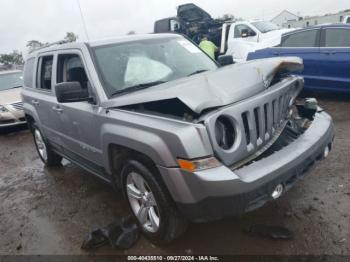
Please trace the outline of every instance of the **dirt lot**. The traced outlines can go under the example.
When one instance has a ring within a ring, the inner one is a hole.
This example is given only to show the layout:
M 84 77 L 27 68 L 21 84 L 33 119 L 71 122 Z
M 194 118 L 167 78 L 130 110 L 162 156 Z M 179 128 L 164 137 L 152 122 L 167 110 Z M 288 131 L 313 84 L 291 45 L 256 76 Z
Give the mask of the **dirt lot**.
M 350 102 L 350 98 L 339 99 L 322 97 L 319 102 L 334 118 L 336 126 L 336 136 L 334 149 L 328 159 L 322 162 L 308 177 L 280 199 L 254 212 L 245 215 L 208 224 L 193 224 L 183 237 L 170 246 L 161 248 L 154 246 L 143 238 L 129 251 L 120 251 L 105 247 L 96 251 L 97 254 L 256 254 L 350 254 Z M 57 169 L 45 169 L 35 150 L 31 135 L 26 129 L 18 132 L 0 134 L 0 254 L 86 254 L 80 248 L 83 239 L 90 230 L 111 223 L 115 217 L 127 214 L 126 204 L 105 184 L 83 170 L 71 164 L 67 164 Z M 293 240 L 273 240 L 247 235 L 244 229 L 256 224 L 287 226 L 294 234 Z

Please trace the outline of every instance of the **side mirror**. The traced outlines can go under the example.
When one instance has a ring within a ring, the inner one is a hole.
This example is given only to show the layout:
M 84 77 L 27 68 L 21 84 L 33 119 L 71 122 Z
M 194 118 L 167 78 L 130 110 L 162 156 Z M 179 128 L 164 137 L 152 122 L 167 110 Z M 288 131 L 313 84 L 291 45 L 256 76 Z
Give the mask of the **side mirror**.
M 62 82 L 64 83 L 60 83 L 55 86 L 55 90 L 57 101 L 60 103 L 68 103 L 85 101 L 89 101 L 90 99 L 88 89 L 84 89 L 82 88 L 80 83 L 78 82 Z
M 219 56 L 218 59 L 218 63 L 222 66 L 230 65 L 235 63 L 233 59 L 233 56 L 231 55 L 221 55 L 223 56 Z

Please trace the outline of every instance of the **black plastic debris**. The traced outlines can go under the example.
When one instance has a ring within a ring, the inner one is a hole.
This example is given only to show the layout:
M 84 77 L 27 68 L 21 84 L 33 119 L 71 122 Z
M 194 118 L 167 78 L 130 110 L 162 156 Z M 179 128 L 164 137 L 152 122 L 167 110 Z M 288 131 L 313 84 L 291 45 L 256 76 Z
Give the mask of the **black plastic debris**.
M 17 252 L 18 251 L 22 249 L 22 245 L 20 243 L 16 248 Z
M 249 235 L 254 236 L 259 236 L 267 238 L 287 240 L 292 238 L 293 236 L 292 232 L 288 229 L 284 227 L 278 226 L 257 225 L 256 225 L 253 225 L 247 230 L 246 231 Z
M 137 241 L 139 237 L 139 231 L 137 225 L 131 217 L 126 217 L 128 218 L 119 219 L 115 222 L 103 228 L 97 229 L 91 232 L 84 240 L 81 248 L 85 250 L 95 249 L 109 243 L 112 248 L 127 249 L 133 246 Z

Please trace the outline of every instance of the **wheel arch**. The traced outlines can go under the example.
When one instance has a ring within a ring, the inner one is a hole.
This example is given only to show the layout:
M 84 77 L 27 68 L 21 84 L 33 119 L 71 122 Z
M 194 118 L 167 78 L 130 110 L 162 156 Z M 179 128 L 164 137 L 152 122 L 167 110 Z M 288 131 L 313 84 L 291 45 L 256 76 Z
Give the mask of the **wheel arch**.
M 32 131 L 33 131 L 33 124 L 38 122 L 31 114 L 25 113 L 25 116 L 29 130 Z
M 157 163 L 149 156 L 144 153 L 126 146 L 121 145 L 114 143 L 108 144 L 108 167 L 109 167 L 113 185 L 120 190 L 122 184 L 122 180 L 121 173 L 126 161 L 131 160 L 135 160 L 141 163 L 147 167 L 153 173 L 159 177 L 165 185 L 160 172 L 157 167 Z
M 107 173 L 112 174 L 112 164 L 111 153 L 116 151 L 116 147 L 123 154 L 132 152 L 143 155 L 150 159 L 155 165 L 172 167 L 177 165 L 176 158 L 171 151 L 167 143 L 160 135 L 144 130 L 123 126 L 111 125 L 102 126 L 101 142 L 103 154 L 105 156 L 103 160 Z M 114 150 L 110 151 L 114 148 Z

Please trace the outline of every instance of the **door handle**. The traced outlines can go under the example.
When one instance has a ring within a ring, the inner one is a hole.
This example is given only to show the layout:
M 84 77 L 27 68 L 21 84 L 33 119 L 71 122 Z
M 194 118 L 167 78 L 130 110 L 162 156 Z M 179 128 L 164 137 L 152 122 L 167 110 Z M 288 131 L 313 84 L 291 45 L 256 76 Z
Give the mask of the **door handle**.
M 35 105 L 39 105 L 39 101 L 35 100 L 32 100 L 32 104 Z
M 280 53 L 278 52 L 272 52 L 272 54 L 276 56 L 280 55 Z
M 63 109 L 57 106 L 55 106 L 51 108 L 58 113 L 62 113 L 63 111 Z

